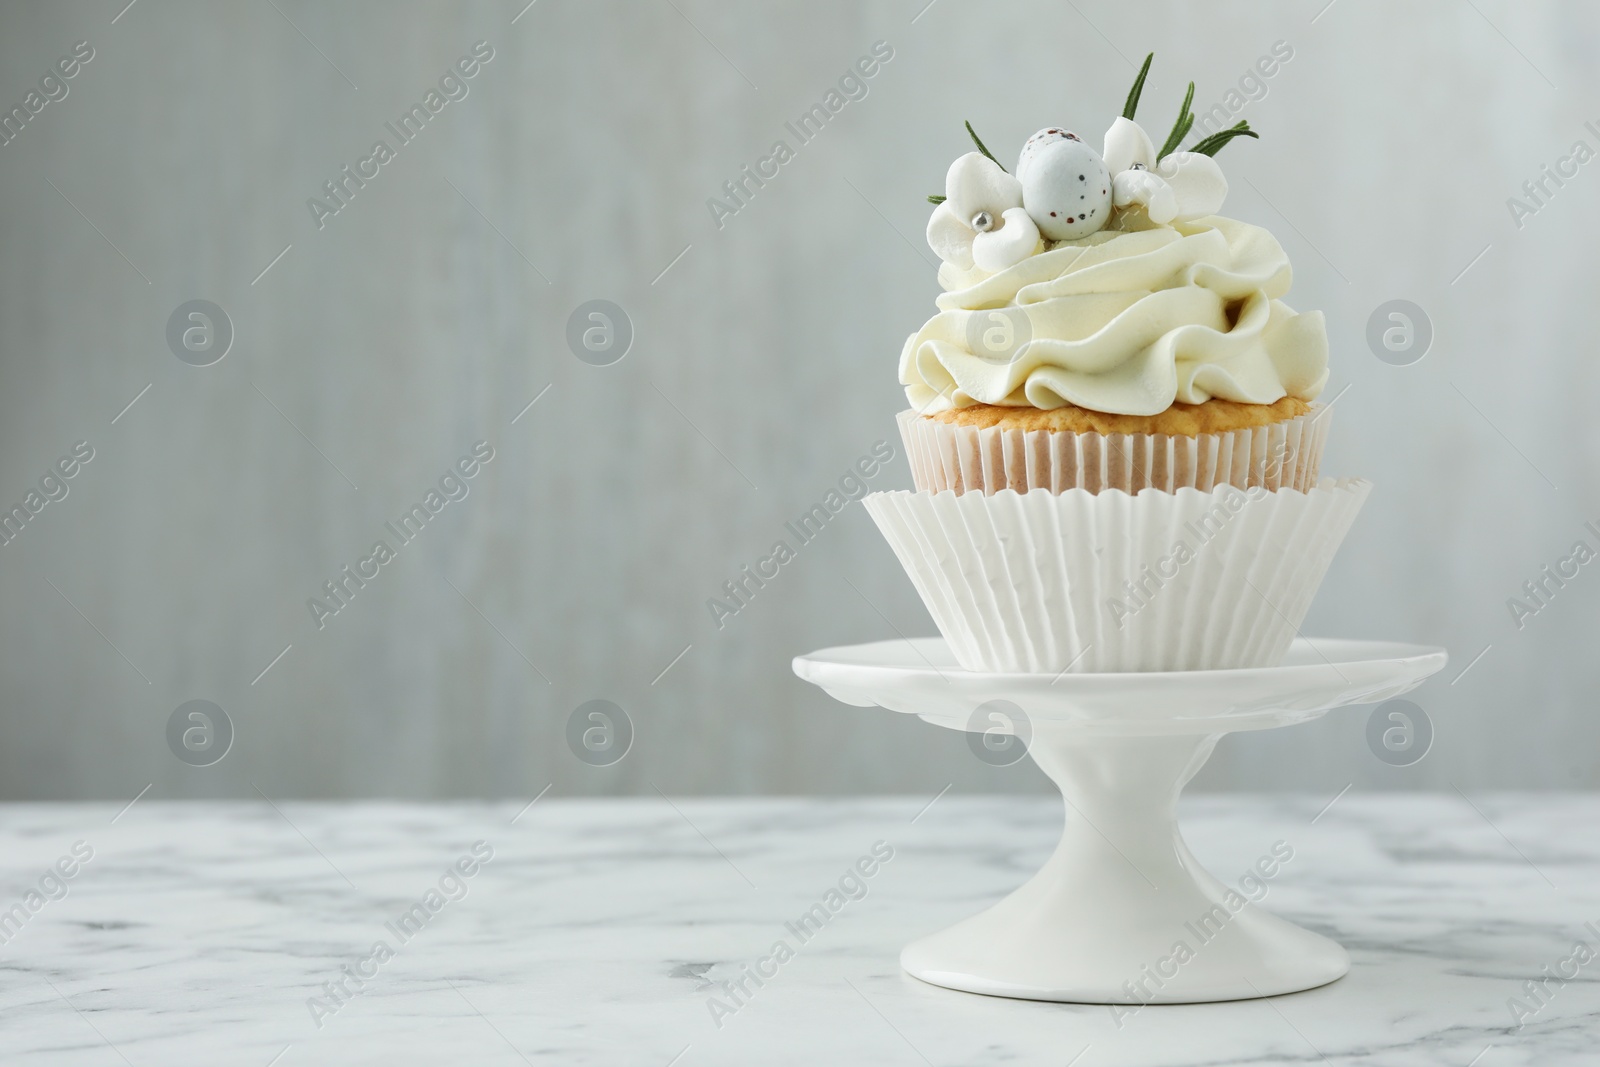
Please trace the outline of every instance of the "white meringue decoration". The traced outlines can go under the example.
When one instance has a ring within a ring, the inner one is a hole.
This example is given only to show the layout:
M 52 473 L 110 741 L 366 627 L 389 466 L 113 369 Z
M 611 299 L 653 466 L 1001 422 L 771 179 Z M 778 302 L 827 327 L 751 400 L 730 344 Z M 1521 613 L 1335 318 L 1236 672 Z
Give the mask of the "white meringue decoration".
M 1179 219 L 1188 220 L 1218 213 L 1225 201 L 1228 186 L 1220 168 L 1210 156 L 1189 152 L 1174 152 L 1157 162 L 1157 150 L 1143 128 L 1131 120 L 1119 117 L 1106 133 L 1104 157 L 1112 176 L 1114 202 L 1118 208 L 1138 204 L 1144 206 L 1152 222 L 1163 224 Z
M 927 240 L 941 260 L 965 271 L 975 266 L 990 273 L 1006 269 L 1040 249 L 1039 230 L 1023 208 L 1021 183 L 981 153 L 973 152 L 959 157 L 947 171 L 946 200 L 935 208 L 927 228 Z M 987 213 L 992 228 L 982 231 L 975 228 L 974 221 L 981 213 Z
M 1165 224 L 1173 220 L 1177 213 L 1177 199 L 1169 184 L 1154 172 L 1140 166 L 1115 175 L 1113 179 L 1114 201 L 1117 207 L 1123 208 L 1136 204 L 1144 206 L 1151 221 L 1160 224 Z
M 992 273 L 996 273 L 1016 264 L 1034 253 L 1039 248 L 1040 234 L 1024 207 L 1008 208 L 997 220 L 993 229 L 977 235 L 972 245 L 972 259 L 978 268 Z
M 977 233 L 969 224 L 958 217 L 948 199 L 934 208 L 926 230 L 926 237 L 929 245 L 942 261 L 964 270 L 970 270 L 973 266 L 973 245 Z
M 1173 152 L 1156 164 L 1155 171 L 1173 192 L 1177 200 L 1177 217 L 1190 219 L 1216 214 L 1221 210 L 1228 192 L 1228 184 L 1219 166 L 1211 156 L 1190 152 Z
M 1130 169 L 1135 164 L 1142 164 L 1146 169 L 1154 166 L 1157 150 L 1142 127 L 1130 119 L 1118 117 L 1105 135 L 1103 157 L 1108 168 L 1114 176 Z

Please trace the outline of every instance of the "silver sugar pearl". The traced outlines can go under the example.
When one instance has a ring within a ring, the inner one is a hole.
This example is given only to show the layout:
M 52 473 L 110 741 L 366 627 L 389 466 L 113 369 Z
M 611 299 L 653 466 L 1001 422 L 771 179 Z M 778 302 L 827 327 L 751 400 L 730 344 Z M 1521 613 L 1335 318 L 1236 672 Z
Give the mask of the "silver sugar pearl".
M 971 221 L 971 227 L 976 231 L 981 233 L 990 231 L 994 225 L 994 220 L 991 214 L 986 211 L 981 211 L 974 215 Z

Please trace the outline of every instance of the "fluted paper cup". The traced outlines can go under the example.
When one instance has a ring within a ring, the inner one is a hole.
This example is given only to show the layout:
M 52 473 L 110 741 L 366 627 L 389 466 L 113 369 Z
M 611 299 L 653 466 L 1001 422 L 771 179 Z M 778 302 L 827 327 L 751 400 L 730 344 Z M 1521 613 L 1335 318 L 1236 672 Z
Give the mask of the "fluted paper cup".
M 1149 487 L 1170 492 L 1186 487 L 1207 491 L 1222 487 L 1308 490 L 1315 487 L 1331 414 L 1329 406 L 1317 405 L 1304 415 L 1264 426 L 1193 436 L 1158 434 L 1107 434 L 952 425 L 905 410 L 897 417 L 918 491 L 992 494 L 1007 489 L 1020 493 L 1039 488 L 1058 494 L 1077 487 L 1093 493 L 1114 489 L 1133 494 Z
M 1017 673 L 1168 671 L 1272 666 L 1282 660 L 1331 561 L 1371 488 L 1363 479 L 1329 480 L 1308 491 L 1220 488 L 1206 493 L 1195 489 L 1048 493 L 879 492 L 867 495 L 863 503 L 891 545 L 960 664 L 970 671 Z

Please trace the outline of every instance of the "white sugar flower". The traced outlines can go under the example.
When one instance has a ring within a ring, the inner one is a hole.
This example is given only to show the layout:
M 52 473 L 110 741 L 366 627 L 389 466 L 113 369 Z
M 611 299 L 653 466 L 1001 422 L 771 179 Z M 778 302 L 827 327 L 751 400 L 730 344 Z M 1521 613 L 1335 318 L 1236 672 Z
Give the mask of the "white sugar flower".
M 1023 207 L 1021 183 L 989 158 L 975 151 L 959 157 L 947 171 L 945 200 L 936 207 L 927 228 L 927 241 L 942 260 L 966 271 L 974 266 L 991 273 L 1002 271 L 1031 255 L 1041 247 L 1038 228 Z
M 1229 188 L 1219 166 L 1210 155 L 1192 152 L 1173 152 L 1158 161 L 1156 148 L 1144 130 L 1131 119 L 1119 117 L 1106 134 L 1103 157 L 1112 175 L 1114 205 L 1120 208 L 1135 204 L 1143 205 L 1152 222 L 1162 224 L 1178 219 L 1189 219 L 1217 213 L 1221 208 Z

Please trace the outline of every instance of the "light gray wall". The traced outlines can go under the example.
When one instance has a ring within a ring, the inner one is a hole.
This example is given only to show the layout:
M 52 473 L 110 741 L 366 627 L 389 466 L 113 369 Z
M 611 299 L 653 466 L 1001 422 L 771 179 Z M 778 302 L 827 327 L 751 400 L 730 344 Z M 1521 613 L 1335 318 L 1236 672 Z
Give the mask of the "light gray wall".
M 608 2 L 468 3 L 179 3 L 103 1 L 6 6 L 0 20 L 0 102 L 9 109 L 78 40 L 95 56 L 0 155 L 0 495 L 10 505 L 80 439 L 95 457 L 0 555 L 0 797 L 180 796 L 532 796 L 553 781 L 556 794 L 1041 789 L 1037 771 L 982 767 L 957 735 L 888 714 L 844 708 L 791 677 L 789 658 L 814 647 L 932 631 L 931 622 L 865 514 L 852 507 L 720 631 L 704 603 L 893 427 L 901 340 L 930 313 L 937 286 L 921 230 L 967 119 L 1008 154 L 1036 127 L 1063 122 L 1099 139 L 1146 49 L 1158 52 L 1141 117 L 1162 128 L 1190 76 L 1207 107 L 1280 39 L 1295 56 L 1243 110 L 1263 139 L 1226 149 L 1231 213 L 1275 231 L 1298 267 L 1292 305 L 1327 310 L 1338 408 L 1328 470 L 1373 477 L 1378 487 L 1313 608 L 1307 632 L 1446 643 L 1456 663 L 1414 697 L 1436 723 L 1435 751 L 1405 771 L 1381 766 L 1365 748 L 1361 709 L 1306 727 L 1226 740 L 1201 783 L 1218 788 L 1592 787 L 1597 778 L 1600 564 L 1589 567 L 1519 632 L 1505 601 L 1600 518 L 1594 305 L 1600 162 L 1591 163 L 1518 228 L 1505 201 L 1580 138 L 1599 148 L 1598 12 L 1586 4 L 1434 3 L 1080 4 Z M 306 604 L 479 439 L 495 451 L 469 490 L 319 631 Z M 705 202 L 880 39 L 895 55 L 832 124 L 719 230 Z M 495 55 L 455 101 L 320 230 L 305 204 L 480 39 Z M 627 708 L 638 732 L 630 755 L 608 770 L 579 764 L 563 740 L 570 710 L 598 696 Z M 199 697 L 223 706 L 238 731 L 226 760 L 195 770 L 170 755 L 163 732 L 174 707 Z M 1420 303 L 1438 334 L 1428 357 L 1408 368 L 1380 364 L 1363 340 L 1372 309 L 1395 297 Z M 219 303 L 237 331 L 227 357 L 204 369 L 180 363 L 164 340 L 168 316 L 191 298 Z M 568 314 L 596 297 L 621 304 L 637 334 L 621 363 L 590 367 L 567 349 Z M 910 483 L 900 458 L 874 484 Z

